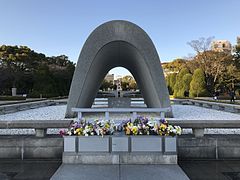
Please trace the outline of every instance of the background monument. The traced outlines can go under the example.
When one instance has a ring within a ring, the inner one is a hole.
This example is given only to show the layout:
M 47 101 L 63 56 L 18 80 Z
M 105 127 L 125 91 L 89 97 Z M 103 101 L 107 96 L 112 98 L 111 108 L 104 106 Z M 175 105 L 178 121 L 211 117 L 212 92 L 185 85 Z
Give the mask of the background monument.
M 89 36 L 84 45 L 80 54 L 73 78 L 70 91 L 66 113 L 66 117 L 73 117 L 76 115 L 70 110 L 74 107 L 79 108 L 88 108 L 92 105 L 102 81 L 107 73 L 114 67 L 123 67 L 129 70 L 136 80 L 148 107 L 155 108 L 162 108 L 170 106 L 170 102 L 169 95 L 159 57 L 153 43 L 145 31 L 138 26 L 128 21 L 114 20 L 103 24 L 96 28 Z

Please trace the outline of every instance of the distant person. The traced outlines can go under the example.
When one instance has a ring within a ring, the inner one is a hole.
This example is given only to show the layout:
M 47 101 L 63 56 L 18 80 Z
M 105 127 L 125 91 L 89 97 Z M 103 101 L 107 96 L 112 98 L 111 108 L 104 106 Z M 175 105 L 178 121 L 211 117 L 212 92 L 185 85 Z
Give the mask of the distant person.
M 189 92 L 188 91 L 184 91 L 184 97 L 189 97 Z
M 217 91 L 214 92 L 214 98 L 213 96 L 214 100 L 218 100 L 219 94 L 219 92 Z
M 235 103 L 235 95 L 236 95 L 234 90 L 231 90 L 229 94 L 230 96 L 230 101 L 231 103 Z

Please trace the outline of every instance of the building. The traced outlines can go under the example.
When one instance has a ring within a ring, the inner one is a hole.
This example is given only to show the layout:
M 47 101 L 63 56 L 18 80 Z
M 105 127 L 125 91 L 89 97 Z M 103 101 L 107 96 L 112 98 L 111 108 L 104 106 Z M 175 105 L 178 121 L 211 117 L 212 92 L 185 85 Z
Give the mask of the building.
M 110 82 L 114 83 L 114 74 L 109 74 L 109 73 L 105 76 L 105 80 L 108 82 Z
M 214 40 L 213 42 L 212 40 L 211 46 L 211 50 L 219 52 L 223 52 L 230 53 L 232 52 L 232 47 L 231 43 L 227 40 Z

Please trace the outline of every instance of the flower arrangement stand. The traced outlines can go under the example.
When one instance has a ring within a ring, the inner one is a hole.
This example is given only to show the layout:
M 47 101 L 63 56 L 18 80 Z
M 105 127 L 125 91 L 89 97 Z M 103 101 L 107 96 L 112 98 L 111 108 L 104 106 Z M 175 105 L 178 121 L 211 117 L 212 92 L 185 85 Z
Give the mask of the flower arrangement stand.
M 76 136 L 63 136 L 64 140 L 64 152 L 77 152 L 76 145 Z
M 123 136 L 119 137 L 115 136 L 112 136 L 111 141 L 111 151 L 114 152 L 128 152 L 130 151 L 129 144 L 129 137 L 127 136 Z
M 162 137 L 158 136 L 145 136 L 138 135 L 140 136 L 131 136 L 131 152 L 162 152 Z
M 78 136 L 78 152 L 109 152 L 109 136 L 103 136 L 105 137 L 99 136 Z
M 165 148 L 164 152 L 167 153 L 175 153 L 176 155 L 177 151 L 177 138 L 175 137 L 165 137 Z

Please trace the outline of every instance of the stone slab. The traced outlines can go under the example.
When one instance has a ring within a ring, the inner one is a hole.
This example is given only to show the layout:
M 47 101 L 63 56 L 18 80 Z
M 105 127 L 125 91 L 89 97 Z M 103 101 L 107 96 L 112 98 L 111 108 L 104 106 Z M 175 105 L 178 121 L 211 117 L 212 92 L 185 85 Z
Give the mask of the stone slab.
M 64 152 L 76 152 L 76 136 L 64 136 Z
M 127 137 L 112 137 L 112 152 L 128 152 L 129 150 L 129 138 Z
M 111 108 L 126 108 L 131 106 L 131 98 L 119 97 L 121 98 L 108 98 L 108 107 Z
M 158 137 L 150 136 L 152 137 L 133 137 L 135 136 L 131 137 L 131 151 L 134 152 L 162 152 L 162 138 Z
M 105 136 L 107 137 L 96 136 L 92 136 L 90 137 L 78 137 L 78 151 L 81 152 L 109 152 L 109 137 Z
M 168 153 L 176 153 L 177 149 L 176 144 L 177 139 L 172 137 L 165 137 L 165 152 Z
M 103 165 L 80 165 L 62 164 L 56 172 L 52 177 L 51 180 L 63 180 L 70 179 L 93 180 L 99 179 L 106 180 L 147 180 L 145 179 L 157 180 L 161 179 L 162 180 L 190 180 L 187 176 L 178 165 Z
M 62 162 L 68 164 L 177 164 L 177 155 L 173 155 L 167 154 L 169 155 L 164 155 L 161 153 L 152 153 L 154 152 L 148 153 L 68 153 L 64 152 Z

